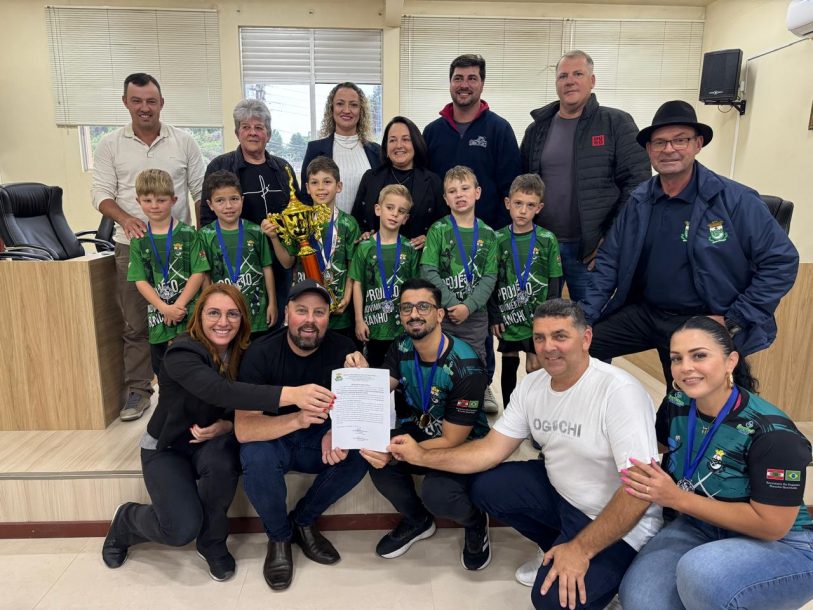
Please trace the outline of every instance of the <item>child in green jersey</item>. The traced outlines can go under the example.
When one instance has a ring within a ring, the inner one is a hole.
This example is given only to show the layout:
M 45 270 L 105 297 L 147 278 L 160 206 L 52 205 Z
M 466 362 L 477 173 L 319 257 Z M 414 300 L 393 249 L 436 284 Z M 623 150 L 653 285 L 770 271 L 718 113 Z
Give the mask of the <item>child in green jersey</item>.
M 539 370 L 541 364 L 536 357 L 532 337 L 533 312 L 540 303 L 560 296 L 561 259 L 557 240 L 551 232 L 534 224 L 533 220 L 543 207 L 544 184 L 537 174 L 523 174 L 514 179 L 505 202 L 513 223 L 497 231 L 497 255 L 498 267 L 496 287 L 489 303 L 489 312 L 492 320 L 491 333 L 500 340 L 498 349 L 502 354 L 501 384 L 503 399 L 506 406 L 516 385 L 519 351 L 526 352 L 526 372 Z
M 240 290 L 248 309 L 253 339 L 265 333 L 275 324 L 278 315 L 272 266 L 271 247 L 258 225 L 241 218 L 243 199 L 239 178 L 228 170 L 219 170 L 208 175 L 204 182 L 203 193 L 209 193 L 208 204 L 217 217 L 216 221 L 200 229 L 200 237 L 211 268 L 206 282 L 235 284 Z
M 404 185 L 394 184 L 383 187 L 374 208 L 375 215 L 380 219 L 380 229 L 376 234 L 361 242 L 356 249 L 350 268 L 349 276 L 353 281 L 353 298 L 356 339 L 367 343 L 367 359 L 370 367 L 380 367 L 392 341 L 403 333 L 397 309 L 400 287 L 406 280 L 418 276 L 419 270 L 420 253 L 411 244 L 409 239 L 399 234 L 400 227 L 408 220 L 413 201 L 409 191 Z
M 488 320 L 486 305 L 495 285 L 497 269 L 495 232 L 475 215 L 475 203 L 479 199 L 481 190 L 475 175 L 469 167 L 455 166 L 446 173 L 444 180 L 444 198 L 451 211 L 450 215 L 434 223 L 428 232 L 421 261 L 421 274 L 441 290 L 442 304 L 447 313 L 443 321 L 443 331 L 467 342 L 485 365 L 486 359 L 485 341 L 488 335 Z
M 131 239 L 127 280 L 135 283 L 136 288 L 148 303 L 147 314 L 152 365 L 155 375 L 159 373 L 161 362 L 169 341 L 186 330 L 186 319 L 194 307 L 194 300 L 204 280 L 204 273 L 209 270 L 208 262 L 195 229 L 171 217 L 172 206 L 177 202 L 171 177 L 165 170 L 149 169 L 138 173 L 135 183 L 136 198 L 148 220 L 146 233 L 143 237 Z
M 320 156 L 309 163 L 306 169 L 306 188 L 314 203 L 328 206 L 331 211 L 331 219 L 320 227 L 318 239 L 312 239 L 311 244 L 314 248 L 323 277 L 325 286 L 329 288 L 339 303 L 331 313 L 329 328 L 354 339 L 353 317 L 348 307 L 352 296 L 352 287 L 348 272 L 355 250 L 355 244 L 361 234 L 356 219 L 335 207 L 336 196 L 342 189 L 338 164 L 328 157 Z M 271 222 L 266 225 L 265 232 L 271 239 L 275 254 L 284 267 L 289 268 L 295 265 L 292 281 L 293 286 L 306 278 L 300 259 L 296 255 L 300 246 L 284 244 L 279 239 L 277 226 Z

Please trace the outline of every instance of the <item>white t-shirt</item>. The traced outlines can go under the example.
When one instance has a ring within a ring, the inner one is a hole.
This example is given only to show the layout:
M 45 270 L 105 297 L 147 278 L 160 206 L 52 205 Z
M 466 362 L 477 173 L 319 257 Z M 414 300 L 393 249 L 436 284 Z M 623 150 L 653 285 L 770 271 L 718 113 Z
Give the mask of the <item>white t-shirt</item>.
M 619 470 L 629 466 L 629 458 L 647 461 L 658 454 L 655 432 L 654 407 L 650 397 L 638 381 L 623 370 L 591 358 L 588 368 L 574 386 L 562 392 L 554 391 L 550 384 L 550 375 L 542 369 L 525 377 L 512 394 L 510 402 L 503 415 L 494 426 L 494 430 L 511 438 L 524 439 L 530 434 L 542 448 L 548 477 L 556 491 L 568 502 L 593 519 L 603 510 L 621 484 Z M 623 539 L 637 551 L 662 527 L 661 508 L 653 504 L 639 522 Z

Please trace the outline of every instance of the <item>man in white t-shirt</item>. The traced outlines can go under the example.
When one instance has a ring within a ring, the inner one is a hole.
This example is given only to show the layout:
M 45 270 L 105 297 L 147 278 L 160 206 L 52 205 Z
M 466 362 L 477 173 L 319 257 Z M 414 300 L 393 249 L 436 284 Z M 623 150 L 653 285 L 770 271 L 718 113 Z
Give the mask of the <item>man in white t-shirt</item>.
M 604 608 L 615 595 L 623 575 L 640 548 L 662 525 L 660 508 L 637 499 L 622 491 L 619 470 L 630 467 L 629 456 L 657 456 L 653 404 L 644 388 L 631 375 L 588 356 L 592 334 L 579 307 L 569 300 L 555 299 L 541 304 L 534 313 L 534 348 L 544 368 L 527 376 L 516 389 L 504 414 L 486 437 L 449 449 L 424 449 L 408 436 L 393 437 L 389 450 L 396 459 L 422 466 L 459 473 L 480 473 L 471 480 L 470 497 L 479 508 L 514 528 L 547 551 L 517 570 L 518 581 L 532 586 L 532 600 L 536 608 Z M 540 444 L 542 460 L 504 462 L 530 434 Z M 552 584 L 559 579 L 558 594 Z

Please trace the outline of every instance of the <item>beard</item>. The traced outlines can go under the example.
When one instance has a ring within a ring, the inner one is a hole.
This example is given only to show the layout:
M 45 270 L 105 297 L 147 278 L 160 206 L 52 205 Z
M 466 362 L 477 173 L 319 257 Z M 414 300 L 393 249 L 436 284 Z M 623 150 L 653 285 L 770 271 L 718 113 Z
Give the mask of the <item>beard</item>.
M 304 327 L 308 330 L 313 330 L 317 333 L 312 337 L 307 338 L 303 337 L 299 334 L 303 327 L 297 328 L 296 334 L 292 333 L 290 329 L 288 333 L 291 340 L 298 348 L 305 350 L 315 350 L 321 343 L 324 337 L 324 335 L 320 333 L 318 328 L 314 327 Z
M 413 341 L 422 339 L 430 334 L 434 331 L 436 324 L 432 324 L 425 320 L 412 319 L 406 324 L 405 331 L 413 340 Z M 424 322 L 423 326 L 415 328 L 410 327 L 409 324 L 416 321 Z

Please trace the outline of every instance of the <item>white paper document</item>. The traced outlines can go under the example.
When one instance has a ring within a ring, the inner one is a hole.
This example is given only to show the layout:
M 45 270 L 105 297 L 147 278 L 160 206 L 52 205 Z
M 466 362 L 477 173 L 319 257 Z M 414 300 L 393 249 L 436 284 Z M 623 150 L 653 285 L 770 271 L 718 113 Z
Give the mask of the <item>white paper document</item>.
M 337 396 L 330 414 L 332 421 L 332 448 L 351 449 L 368 449 L 385 452 L 390 438 L 390 415 L 391 405 L 388 370 L 371 368 L 345 368 L 332 371 L 331 390 Z

